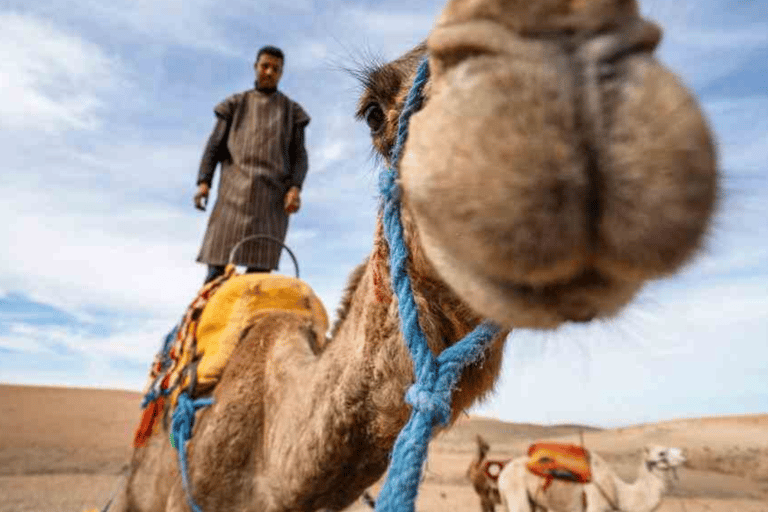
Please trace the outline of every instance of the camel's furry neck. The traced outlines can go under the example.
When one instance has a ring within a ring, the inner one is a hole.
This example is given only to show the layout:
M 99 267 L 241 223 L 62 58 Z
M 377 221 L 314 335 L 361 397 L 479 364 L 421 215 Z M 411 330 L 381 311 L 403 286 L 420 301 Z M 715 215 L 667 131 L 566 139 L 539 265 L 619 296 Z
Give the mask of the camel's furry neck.
M 351 275 L 349 284 L 338 313 L 338 319 L 332 330 L 329 345 L 389 345 L 393 355 L 398 354 L 397 375 L 406 375 L 409 385 L 413 379 L 412 362 L 406 348 L 400 332 L 400 322 L 397 309 L 397 299 L 392 291 L 389 267 L 389 249 L 383 234 L 382 218 L 377 219 L 372 253 Z M 414 227 L 406 209 L 403 210 L 402 220 L 410 254 L 409 270 L 415 298 L 419 311 L 419 321 L 431 350 L 437 354 L 462 338 L 480 322 L 480 318 L 440 279 L 422 253 Z M 469 368 L 461 382 L 454 398 L 454 419 L 459 412 L 467 407 L 478 397 L 491 389 L 500 369 L 501 345 L 506 333 L 502 333 L 496 340 L 483 361 Z M 401 394 L 397 401 L 403 403 Z
M 623 510 L 630 510 L 634 512 L 649 512 L 655 510 L 661 502 L 662 495 L 666 489 L 666 476 L 663 470 L 657 468 L 653 469 L 649 468 L 645 460 L 642 460 L 638 471 L 638 475 L 635 481 L 630 484 L 625 482 L 616 475 L 614 484 L 616 488 L 619 508 Z
M 266 361 L 265 393 L 269 394 L 264 413 L 264 452 L 270 458 L 259 464 L 270 481 L 280 478 L 281 497 L 305 496 L 308 501 L 300 503 L 285 503 L 284 509 L 343 508 L 379 478 L 386 468 L 394 441 L 408 418 L 410 411 L 403 397 L 414 380 L 412 360 L 400 332 L 396 300 L 390 287 L 388 251 L 378 220 L 373 250 L 365 264 L 354 271 L 331 338 L 320 354 L 313 354 L 297 334 L 296 320 L 286 318 L 282 329 L 285 334 L 276 334 Z M 437 353 L 463 337 L 480 321 L 459 298 L 436 277 L 421 254 L 413 235 L 408 235 L 411 257 L 410 272 L 421 325 L 431 349 Z M 469 366 L 459 381 L 452 403 L 453 418 L 492 388 L 499 372 L 504 335 L 500 335 L 491 345 L 482 361 Z M 414 233 L 405 214 L 406 233 Z

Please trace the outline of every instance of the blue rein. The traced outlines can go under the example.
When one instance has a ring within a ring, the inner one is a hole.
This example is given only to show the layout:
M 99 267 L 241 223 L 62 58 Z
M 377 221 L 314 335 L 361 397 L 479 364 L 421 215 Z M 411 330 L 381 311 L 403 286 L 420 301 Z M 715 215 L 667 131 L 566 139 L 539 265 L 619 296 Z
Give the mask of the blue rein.
M 404 339 L 413 359 L 415 382 L 406 393 L 406 402 L 412 406 L 412 415 L 395 442 L 386 481 L 376 501 L 376 512 L 413 512 L 429 443 L 435 427 L 445 425 L 450 421 L 452 391 L 465 367 L 480 358 L 489 344 L 501 329 L 488 322 L 483 322 L 464 338 L 444 351 L 437 358 L 432 354 L 418 320 L 418 312 L 407 267 L 409 254 L 404 239 L 400 213 L 400 190 L 397 180 L 399 163 L 408 134 L 410 117 L 420 109 L 423 102 L 423 89 L 429 78 L 428 62 L 426 58 L 420 64 L 399 119 L 397 138 L 391 154 L 391 167 L 383 171 L 380 177 L 384 229 L 390 252 L 390 268 L 393 289 L 398 300 L 398 308 Z

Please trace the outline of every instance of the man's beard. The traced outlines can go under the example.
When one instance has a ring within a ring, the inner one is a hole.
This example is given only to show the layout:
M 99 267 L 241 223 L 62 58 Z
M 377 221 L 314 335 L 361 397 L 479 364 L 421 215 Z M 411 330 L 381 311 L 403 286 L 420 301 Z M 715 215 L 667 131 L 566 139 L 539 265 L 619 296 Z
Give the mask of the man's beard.
M 265 87 L 260 86 L 259 83 L 258 78 L 255 82 L 255 87 L 258 91 L 266 93 L 271 93 L 276 91 L 277 90 L 277 86 Z

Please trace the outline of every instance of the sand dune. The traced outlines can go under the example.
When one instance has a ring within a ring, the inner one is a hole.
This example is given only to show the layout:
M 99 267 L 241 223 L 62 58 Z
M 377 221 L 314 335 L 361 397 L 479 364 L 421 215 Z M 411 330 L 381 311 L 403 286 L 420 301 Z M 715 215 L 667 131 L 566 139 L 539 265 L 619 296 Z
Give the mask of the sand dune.
M 688 419 L 614 429 L 602 429 L 572 425 L 548 426 L 506 423 L 486 418 L 463 418 L 450 430 L 440 435 L 431 446 L 427 472 L 417 506 L 420 512 L 479 511 L 478 501 L 465 476 L 466 469 L 474 453 L 474 436 L 481 433 L 491 444 L 490 458 L 504 459 L 522 454 L 533 439 L 553 438 L 578 443 L 582 431 L 586 447 L 597 451 L 613 464 L 620 475 L 630 482 L 635 476 L 642 446 L 651 443 L 687 448 L 689 460 L 658 512 L 768 512 L 768 417 L 764 415 Z M 87 508 L 102 506 L 112 493 L 129 461 L 132 433 L 139 416 L 140 394 L 123 391 L 0 385 L 0 512 L 81 512 Z M 349 511 L 369 510 L 361 503 L 356 503 Z

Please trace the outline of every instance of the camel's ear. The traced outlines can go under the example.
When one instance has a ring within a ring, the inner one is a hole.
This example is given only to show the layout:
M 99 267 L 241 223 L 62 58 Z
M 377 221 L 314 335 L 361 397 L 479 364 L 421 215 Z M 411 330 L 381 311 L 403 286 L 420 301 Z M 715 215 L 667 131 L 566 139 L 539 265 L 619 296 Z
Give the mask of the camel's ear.
M 487 451 L 490 449 L 489 445 L 484 439 L 481 435 L 477 434 L 476 439 L 477 439 L 478 447 L 479 450 L 488 452 Z

